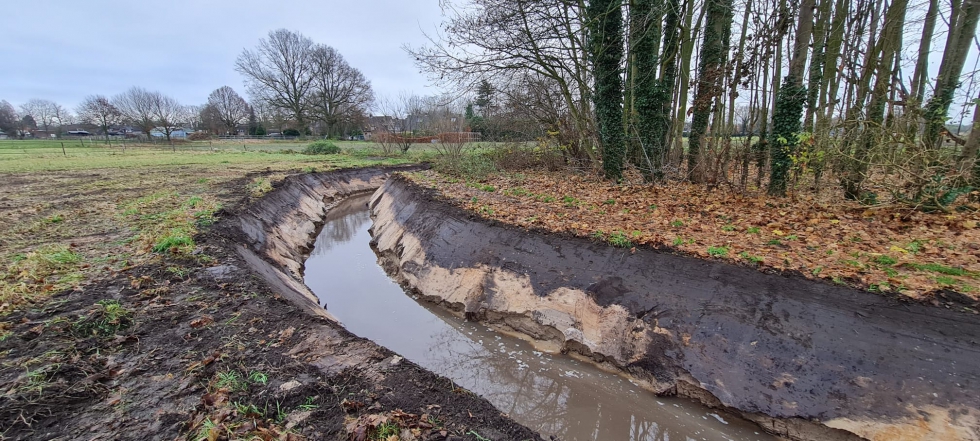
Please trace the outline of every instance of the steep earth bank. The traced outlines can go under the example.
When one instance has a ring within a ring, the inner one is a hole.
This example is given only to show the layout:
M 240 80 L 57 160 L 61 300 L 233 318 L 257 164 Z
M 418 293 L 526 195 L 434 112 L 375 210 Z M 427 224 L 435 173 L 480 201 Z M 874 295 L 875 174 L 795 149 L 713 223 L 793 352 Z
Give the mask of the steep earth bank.
M 956 311 L 897 300 L 792 276 L 764 274 L 749 268 L 644 249 L 633 252 L 592 242 L 495 224 L 437 199 L 438 195 L 397 176 L 387 181 L 371 200 L 375 249 L 389 274 L 421 296 L 476 319 L 586 357 L 609 368 L 620 370 L 658 393 L 689 396 L 753 420 L 772 433 L 796 440 L 980 440 L 980 319 Z

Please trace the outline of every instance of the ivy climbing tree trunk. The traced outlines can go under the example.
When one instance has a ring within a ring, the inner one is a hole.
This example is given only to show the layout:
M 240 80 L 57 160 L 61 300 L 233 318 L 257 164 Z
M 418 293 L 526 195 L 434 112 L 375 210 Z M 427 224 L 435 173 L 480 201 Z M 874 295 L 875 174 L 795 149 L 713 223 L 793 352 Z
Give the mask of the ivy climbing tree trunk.
M 625 139 L 623 109 L 623 82 L 621 76 L 621 66 L 624 54 L 622 4 L 622 0 L 591 0 L 586 9 L 589 31 L 589 47 L 595 80 L 593 99 L 601 147 L 604 173 L 606 178 L 619 181 L 622 177 L 622 168 L 625 151 Z
M 655 86 L 655 90 L 653 95 L 654 107 L 650 153 L 654 166 L 654 178 L 659 181 L 664 178 L 664 166 L 667 161 L 672 123 L 674 92 L 677 79 L 677 69 L 678 55 L 680 51 L 679 25 L 680 15 L 680 5 L 678 0 L 664 0 L 665 21 L 663 31 L 663 44 L 660 58 L 661 74 Z
M 667 158 L 668 146 L 668 137 L 671 127 L 673 93 L 676 79 L 678 44 L 679 5 L 677 0 L 636 0 L 630 14 L 638 15 L 630 21 L 639 24 L 637 43 L 633 45 L 637 75 L 635 79 L 636 88 L 634 95 L 637 113 L 637 128 L 643 151 L 643 172 L 648 181 L 661 182 L 664 178 L 664 166 Z M 661 35 L 663 35 L 662 54 L 657 51 Z M 662 29 L 660 23 L 661 15 L 665 15 L 665 22 Z
M 687 161 L 689 179 L 696 183 L 704 181 L 705 164 L 702 157 L 704 146 L 704 136 L 708 127 L 714 101 L 723 91 L 721 86 L 724 78 L 729 45 L 727 37 L 732 23 L 732 0 L 705 0 L 706 20 L 699 65 L 697 88 L 693 105 L 693 114 L 689 142 Z
M 971 185 L 975 187 L 980 187 L 980 155 L 980 96 L 978 96 L 974 102 L 973 123 L 971 131 L 963 149 L 961 156 L 958 161 L 961 172 L 964 176 L 969 175 L 971 168 L 973 175 L 971 181 Z
M 773 196 L 785 196 L 793 157 L 798 143 L 797 137 L 802 127 L 803 109 L 807 99 L 806 87 L 802 85 L 804 72 L 808 55 L 807 51 L 812 30 L 815 0 L 803 0 L 800 5 L 794 46 L 788 73 L 778 93 L 773 118 L 773 130 L 771 136 L 771 172 L 768 193 Z
M 949 109 L 954 99 L 955 90 L 959 87 L 961 74 L 967 55 L 975 37 L 976 29 L 980 12 L 980 0 L 964 0 L 959 8 L 954 8 L 950 21 L 950 30 L 936 82 L 935 91 L 926 108 L 926 129 L 924 137 L 927 147 L 936 148 L 940 146 Z

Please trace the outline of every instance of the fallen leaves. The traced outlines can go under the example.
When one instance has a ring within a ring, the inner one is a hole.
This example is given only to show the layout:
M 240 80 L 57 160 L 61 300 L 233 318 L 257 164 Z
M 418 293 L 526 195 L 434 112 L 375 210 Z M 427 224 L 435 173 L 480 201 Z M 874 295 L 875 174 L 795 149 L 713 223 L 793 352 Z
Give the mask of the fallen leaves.
M 948 213 L 922 213 L 899 207 L 865 207 L 853 202 L 804 195 L 796 200 L 736 195 L 685 183 L 672 183 L 663 186 L 641 185 L 615 185 L 597 178 L 578 174 L 535 172 L 512 175 L 491 175 L 479 183 L 467 183 L 429 171 L 408 176 L 417 184 L 440 191 L 450 202 L 487 218 L 517 226 L 604 240 L 625 235 L 632 245 L 643 245 L 784 271 L 798 272 L 806 277 L 875 291 L 894 292 L 917 299 L 942 290 L 956 291 L 976 299 L 980 296 L 980 205 L 973 206 L 971 211 Z

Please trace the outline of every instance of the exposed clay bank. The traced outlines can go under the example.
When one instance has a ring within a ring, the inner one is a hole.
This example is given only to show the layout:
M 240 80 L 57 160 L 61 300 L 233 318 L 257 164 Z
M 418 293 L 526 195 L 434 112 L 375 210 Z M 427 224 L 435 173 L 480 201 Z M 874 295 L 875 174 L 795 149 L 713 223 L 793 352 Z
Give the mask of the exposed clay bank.
M 619 369 L 658 393 L 689 396 L 755 421 L 773 433 L 793 439 L 980 440 L 980 322 L 975 317 L 940 308 L 900 302 L 880 296 L 794 277 L 766 274 L 747 268 L 642 249 L 634 253 L 583 240 L 536 233 L 484 222 L 396 176 L 385 183 L 372 199 L 375 241 L 385 267 L 398 281 L 421 295 L 474 318 L 583 355 L 610 368 Z

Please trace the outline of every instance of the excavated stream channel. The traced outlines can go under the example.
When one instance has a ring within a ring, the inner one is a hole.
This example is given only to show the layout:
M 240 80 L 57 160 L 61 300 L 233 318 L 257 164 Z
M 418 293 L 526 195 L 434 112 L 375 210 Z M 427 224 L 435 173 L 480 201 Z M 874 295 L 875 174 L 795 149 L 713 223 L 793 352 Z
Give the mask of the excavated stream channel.
M 337 318 L 352 332 L 387 347 L 423 367 L 453 380 L 455 384 L 481 395 L 517 421 L 540 433 L 566 441 L 583 440 L 755 440 L 773 439 L 752 424 L 712 410 L 687 399 L 657 397 L 622 378 L 567 356 L 540 352 L 523 340 L 496 332 L 480 324 L 463 320 L 436 306 L 412 299 L 380 267 L 370 245 L 371 218 L 366 206 L 370 195 L 349 198 L 331 210 L 305 267 L 305 282 Z

